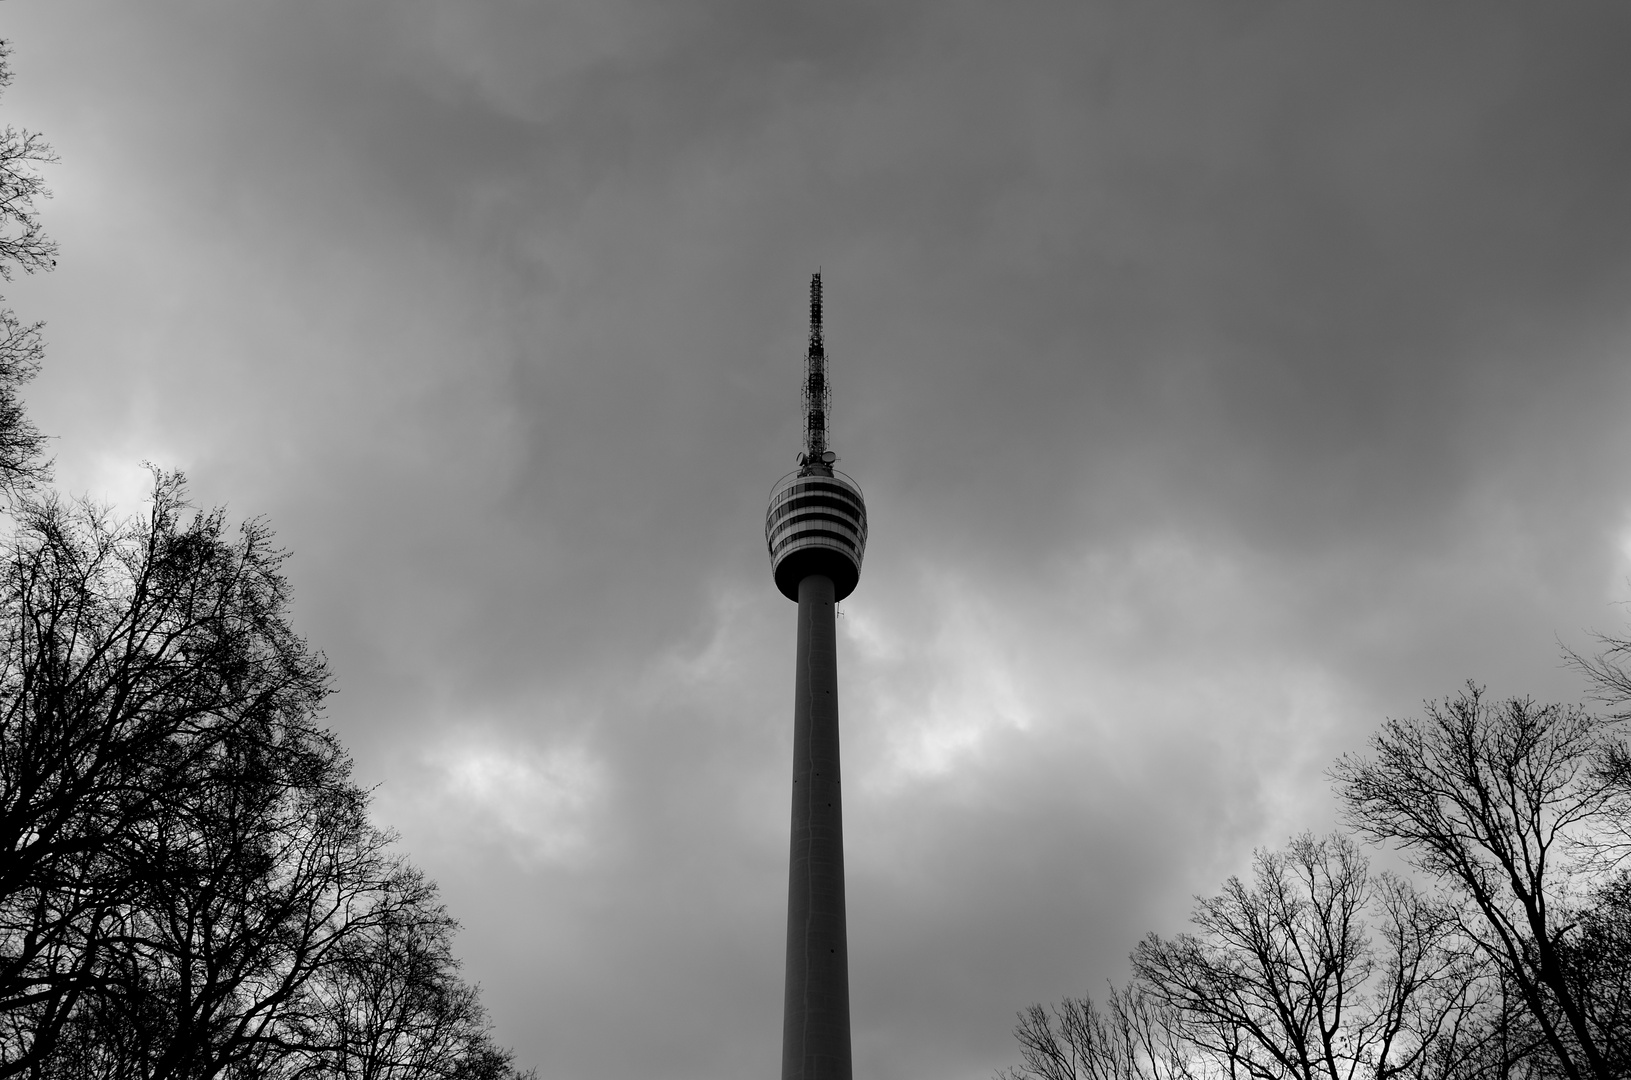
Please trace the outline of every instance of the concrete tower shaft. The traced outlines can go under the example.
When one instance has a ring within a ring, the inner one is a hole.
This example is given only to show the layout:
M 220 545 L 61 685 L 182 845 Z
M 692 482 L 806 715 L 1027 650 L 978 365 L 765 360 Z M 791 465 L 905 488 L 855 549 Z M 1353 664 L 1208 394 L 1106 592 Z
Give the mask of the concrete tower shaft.
M 784 1010 L 782 1080 L 852 1080 L 837 683 L 835 604 L 852 592 L 858 582 L 867 536 L 866 507 L 858 484 L 832 467 L 836 457 L 827 447 L 828 388 L 822 324 L 822 287 L 819 273 L 811 283 L 811 327 L 804 382 L 805 445 L 798 470 L 779 480 L 767 510 L 765 536 L 778 590 L 799 605 L 795 665 L 794 747 Z
M 834 585 L 825 575 L 809 575 L 800 580 L 794 722 L 794 749 L 784 1004 L 782 1080 L 852 1080 L 837 684 Z

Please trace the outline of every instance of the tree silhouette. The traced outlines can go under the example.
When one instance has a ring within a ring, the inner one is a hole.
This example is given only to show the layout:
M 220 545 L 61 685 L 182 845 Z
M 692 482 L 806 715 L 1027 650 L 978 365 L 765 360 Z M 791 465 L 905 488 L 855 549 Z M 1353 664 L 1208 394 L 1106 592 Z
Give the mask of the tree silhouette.
M 1336 833 L 1328 838 L 1297 837 L 1284 852 L 1257 852 L 1251 884 L 1231 877 L 1220 895 L 1199 900 L 1192 919 L 1199 932 L 1166 939 L 1150 934 L 1132 953 L 1136 977 L 1179 1016 L 1185 1036 L 1209 1057 L 1255 1076 L 1339 1080 L 1422 1076 L 1431 1057 L 1453 1052 L 1450 1045 L 1482 1003 L 1477 973 L 1456 949 L 1441 913 L 1405 882 L 1389 875 L 1371 875 L 1366 859 L 1350 839 Z
M 1514 698 L 1492 704 L 1471 684 L 1459 697 L 1428 705 L 1424 718 L 1387 721 L 1372 741 L 1371 757 L 1344 756 L 1332 772 L 1352 823 L 1373 841 L 1398 843 L 1417 866 L 1450 890 L 1458 929 L 1518 993 L 1566 1077 L 1605 1080 L 1620 1075 L 1609 1035 L 1570 961 L 1593 884 L 1600 879 L 1600 852 L 1613 849 L 1623 790 L 1606 762 L 1615 748 L 1618 721 L 1575 708 Z
M 1023 1065 L 1000 1072 L 997 1080 L 1206 1080 L 1224 1073 L 1184 1037 L 1182 1021 L 1172 1009 L 1156 1001 L 1143 985 L 1135 983 L 1123 989 L 1110 988 L 1106 1009 L 1102 1009 L 1089 997 L 1067 998 L 1051 1010 L 1035 1003 L 1020 1013 L 1014 1033 L 1019 1045 Z
M 0 130 L 0 279 L 11 281 L 16 270 L 27 273 L 54 268 L 57 246 L 44 231 L 35 202 L 50 196 L 38 167 L 58 160 L 41 135 L 7 125 Z M 48 479 L 50 466 L 42 460 L 44 438 L 27 418 L 18 396 L 21 386 L 37 373 L 43 353 L 40 322 L 24 323 L 0 299 L 0 488 L 14 490 Z M 0 92 L 10 85 L 13 77 L 9 62 L 11 45 L 0 40 Z
M 148 514 L 122 523 L 94 505 L 24 497 L 12 549 L 0 563 L 0 1076 L 141 1078 L 367 1076 L 382 1080 L 509 1075 L 509 1056 L 491 1045 L 475 992 L 458 980 L 447 945 L 453 928 L 430 883 L 391 851 L 392 836 L 369 822 L 367 793 L 352 782 L 350 760 L 317 719 L 331 684 L 326 662 L 291 629 L 281 553 L 263 522 L 249 521 L 232 535 L 221 512 L 191 512 L 180 475 L 157 473 Z M 360 1004 L 388 991 L 396 1004 L 369 1027 Z M 396 1061 L 387 1071 L 359 1064 Z
M 175 867 L 155 860 L 151 849 L 173 824 L 165 818 L 196 792 L 191 787 L 248 738 L 310 743 L 311 720 L 328 689 L 328 670 L 288 626 L 281 558 L 263 524 L 251 523 L 229 540 L 221 513 L 186 518 L 181 477 L 158 475 L 149 516 L 119 524 L 94 506 L 24 499 L 13 546 L 0 567 L 0 1018 L 0 1077 L 36 1064 L 87 990 L 100 992 L 111 976 L 102 963 L 131 918 L 132 905 Z
M 1003 1080 L 1473 1080 L 1524 1075 L 1537 1041 L 1507 997 L 1497 974 L 1468 950 L 1445 912 L 1396 876 L 1374 874 L 1352 839 L 1339 835 L 1296 837 L 1284 851 L 1257 851 L 1250 883 L 1231 877 L 1219 895 L 1197 899 L 1193 932 L 1168 939 L 1151 934 L 1133 951 L 1133 981 L 1109 995 L 1107 1012 L 1086 998 L 1068 999 L 1051 1011 L 1035 1004 L 1021 1014 L 1015 1032 L 1024 1065 L 998 1075 Z

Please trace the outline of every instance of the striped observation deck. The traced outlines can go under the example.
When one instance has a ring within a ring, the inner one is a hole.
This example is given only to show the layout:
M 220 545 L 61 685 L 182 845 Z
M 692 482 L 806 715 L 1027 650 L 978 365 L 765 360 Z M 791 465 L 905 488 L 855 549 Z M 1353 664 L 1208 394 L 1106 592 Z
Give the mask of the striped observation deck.
M 816 464 L 786 475 L 776 486 L 767 509 L 765 534 L 776 583 L 782 594 L 797 602 L 799 582 L 805 577 L 818 573 L 833 580 L 837 601 L 850 595 L 858 581 L 867 538 L 867 517 L 861 489 L 849 476 Z

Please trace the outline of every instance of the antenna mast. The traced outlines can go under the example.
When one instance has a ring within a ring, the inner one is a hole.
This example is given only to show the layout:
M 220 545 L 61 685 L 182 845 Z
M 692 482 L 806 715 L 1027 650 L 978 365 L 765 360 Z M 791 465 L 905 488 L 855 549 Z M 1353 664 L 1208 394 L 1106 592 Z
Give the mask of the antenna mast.
M 806 468 L 816 467 L 828 470 L 831 462 L 827 457 L 828 416 L 830 409 L 830 388 L 827 382 L 823 332 L 823 299 L 821 273 L 812 275 L 810 290 L 810 327 L 803 398 L 805 410 L 805 428 L 806 450 L 803 463 Z

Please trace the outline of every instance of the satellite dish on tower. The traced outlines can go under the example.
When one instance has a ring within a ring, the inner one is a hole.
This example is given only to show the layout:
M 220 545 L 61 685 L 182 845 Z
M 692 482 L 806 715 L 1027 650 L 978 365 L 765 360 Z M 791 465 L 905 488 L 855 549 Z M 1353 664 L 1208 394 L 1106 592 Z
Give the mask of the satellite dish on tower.
M 824 452 L 821 456 L 822 460 L 827 464 L 831 464 L 837 460 L 837 456 L 835 452 L 829 450 Z

